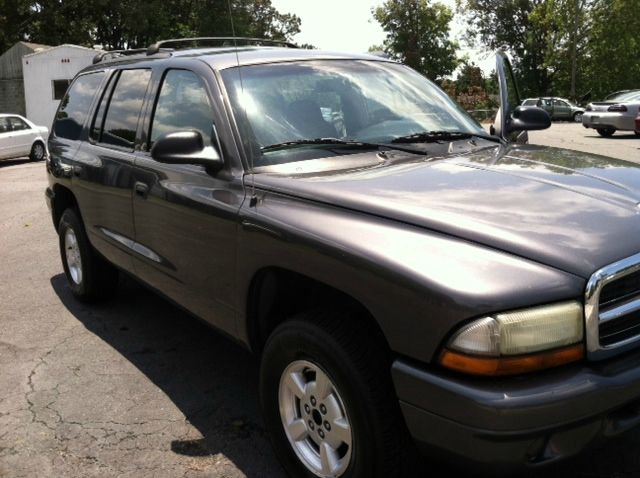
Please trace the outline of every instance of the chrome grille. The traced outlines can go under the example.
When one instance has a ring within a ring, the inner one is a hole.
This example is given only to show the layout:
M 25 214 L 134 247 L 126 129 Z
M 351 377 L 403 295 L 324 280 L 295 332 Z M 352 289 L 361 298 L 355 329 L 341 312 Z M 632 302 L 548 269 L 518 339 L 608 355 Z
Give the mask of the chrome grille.
M 640 253 L 600 269 L 593 274 L 588 282 L 585 294 L 585 307 L 587 348 L 590 358 L 597 359 L 613 355 L 640 345 Z

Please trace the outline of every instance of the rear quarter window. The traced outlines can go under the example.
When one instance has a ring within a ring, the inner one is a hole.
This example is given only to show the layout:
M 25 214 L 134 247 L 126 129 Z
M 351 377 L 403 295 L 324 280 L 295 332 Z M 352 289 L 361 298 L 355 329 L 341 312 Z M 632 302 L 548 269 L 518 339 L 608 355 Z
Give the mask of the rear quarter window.
M 55 136 L 72 140 L 79 139 L 93 100 L 105 76 L 105 72 L 96 72 L 82 75 L 76 78 L 61 102 L 55 117 L 53 129 Z

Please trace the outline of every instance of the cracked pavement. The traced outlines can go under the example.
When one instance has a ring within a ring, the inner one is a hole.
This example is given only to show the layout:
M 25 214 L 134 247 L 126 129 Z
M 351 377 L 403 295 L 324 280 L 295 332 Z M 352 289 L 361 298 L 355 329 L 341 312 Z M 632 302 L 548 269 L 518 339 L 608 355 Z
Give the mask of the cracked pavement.
M 44 200 L 45 177 L 44 164 L 8 161 L 0 164 L 0 360 L 0 478 L 36 477 L 251 477 L 281 478 L 285 476 L 273 455 L 258 412 L 257 391 L 258 364 L 254 357 L 232 342 L 128 279 L 121 282 L 118 298 L 93 307 L 74 301 L 62 272 L 56 236 Z
M 285 478 L 273 454 L 258 412 L 257 388 L 258 362 L 248 352 L 130 280 L 122 280 L 117 298 L 99 305 L 87 306 L 74 300 L 63 276 L 56 237 L 43 196 L 46 181 L 44 164 L 5 160 L 0 168 L 0 477 L 214 477 Z M 640 431 L 633 431 L 597 450 L 584 454 L 567 464 L 545 471 L 544 476 L 622 477 L 640 476 Z M 442 471 L 432 465 L 424 465 L 430 476 L 450 476 L 450 470 Z

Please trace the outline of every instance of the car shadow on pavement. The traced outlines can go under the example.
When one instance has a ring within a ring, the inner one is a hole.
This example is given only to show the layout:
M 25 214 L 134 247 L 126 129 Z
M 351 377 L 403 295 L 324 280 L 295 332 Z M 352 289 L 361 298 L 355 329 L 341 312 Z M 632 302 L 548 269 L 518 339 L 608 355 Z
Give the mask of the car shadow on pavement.
M 222 453 L 248 478 L 282 478 L 286 476 L 274 456 L 259 414 L 258 399 L 259 361 L 243 348 L 126 276 L 121 280 L 117 297 L 101 304 L 88 305 L 78 302 L 73 296 L 62 273 L 50 278 L 53 289 L 70 313 L 90 331 L 116 350 L 164 392 L 202 437 L 189 440 L 174 439 L 169 445 L 174 454 L 191 457 L 209 457 Z M 611 442 L 604 448 L 583 454 L 569 462 L 541 470 L 537 473 L 519 473 L 517 477 L 542 476 L 546 478 L 587 477 L 618 477 L 632 470 L 640 474 L 640 460 L 636 451 L 640 445 L 640 431 Z M 426 476 L 437 478 L 451 475 L 452 469 L 441 464 L 423 462 L 410 478 Z M 477 476 L 471 472 L 456 470 L 455 475 L 466 477 Z
M 27 157 L 26 158 L 8 159 L 4 160 L 0 160 L 0 168 L 19 165 L 29 163 L 32 161 Z
M 104 303 L 88 305 L 79 302 L 72 295 L 64 275 L 60 274 L 51 278 L 51 285 L 63 304 L 84 327 L 116 350 L 165 393 L 185 417 L 201 434 L 202 438 L 172 441 L 169 446 L 174 453 L 191 457 L 204 457 L 224 454 L 246 477 L 279 478 L 285 476 L 270 447 L 258 410 L 258 362 L 249 352 L 199 321 L 128 278 L 122 278 L 117 297 Z M 113 376 L 114 382 L 121 379 Z
M 618 132 L 611 136 L 604 137 L 596 133 L 595 134 L 585 135 L 585 137 L 598 138 L 605 140 L 629 140 L 633 139 L 636 140 L 640 140 L 640 136 L 639 136 L 632 132 L 626 132 L 624 133 Z

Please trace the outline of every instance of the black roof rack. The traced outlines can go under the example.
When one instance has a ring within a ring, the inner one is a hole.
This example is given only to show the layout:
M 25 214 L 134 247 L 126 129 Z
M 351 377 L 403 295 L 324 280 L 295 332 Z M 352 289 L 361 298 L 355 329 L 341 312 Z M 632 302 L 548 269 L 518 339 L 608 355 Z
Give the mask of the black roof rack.
M 94 56 L 92 63 L 95 64 L 100 62 L 108 58 L 115 58 L 121 56 L 125 56 L 139 54 L 143 53 L 147 51 L 147 49 L 142 48 L 138 49 L 118 50 L 105 51 L 101 52 Z
M 146 49 L 147 55 L 152 55 L 157 53 L 168 44 L 183 43 L 221 43 L 221 46 L 236 46 L 239 42 L 248 45 L 258 45 L 265 46 L 270 45 L 277 46 L 281 46 L 289 48 L 299 48 L 296 44 L 285 41 L 268 39 L 244 37 L 196 37 L 192 38 L 186 38 L 162 40 L 152 44 Z

